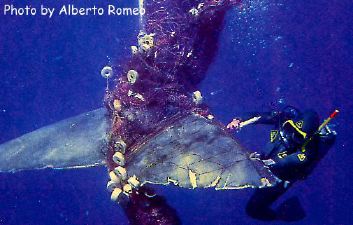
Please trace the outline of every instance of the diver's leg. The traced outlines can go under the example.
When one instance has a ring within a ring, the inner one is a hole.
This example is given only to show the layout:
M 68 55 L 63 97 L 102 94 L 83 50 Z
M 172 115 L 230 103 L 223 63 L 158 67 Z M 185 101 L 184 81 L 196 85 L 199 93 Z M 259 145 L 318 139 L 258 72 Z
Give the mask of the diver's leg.
M 277 219 L 277 212 L 271 209 L 271 205 L 282 195 L 287 191 L 290 186 L 290 185 L 286 184 L 285 186 L 283 181 L 281 183 L 271 188 L 257 189 L 253 195 L 250 198 L 247 204 L 246 209 L 246 213 L 253 218 L 261 220 L 273 220 Z

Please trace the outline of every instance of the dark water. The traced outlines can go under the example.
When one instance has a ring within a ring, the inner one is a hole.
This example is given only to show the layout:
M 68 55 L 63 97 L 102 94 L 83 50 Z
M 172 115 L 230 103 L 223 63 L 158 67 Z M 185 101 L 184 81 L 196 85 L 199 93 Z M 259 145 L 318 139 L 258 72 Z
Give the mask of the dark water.
M 301 108 L 312 108 L 318 111 L 324 118 L 337 107 L 342 112 L 334 122 L 337 126 L 338 137 L 335 145 L 308 179 L 293 186 L 280 201 L 297 195 L 306 213 L 306 218 L 292 224 L 353 224 L 352 158 L 353 154 L 351 135 L 352 125 L 353 49 L 352 15 L 353 5 L 350 1 L 265 1 L 253 1 L 253 8 L 242 11 L 235 9 L 229 12 L 221 40 L 219 54 L 209 71 L 209 75 L 203 83 L 201 89 L 207 102 L 221 121 L 228 122 L 234 117 L 248 111 L 265 111 L 288 104 Z M 101 106 L 105 83 L 99 74 L 102 67 L 108 64 L 121 64 L 130 52 L 129 46 L 135 44 L 138 31 L 138 17 L 55 17 L 51 19 L 40 17 L 6 17 L 0 16 L 0 142 L 6 141 L 48 124 Z M 0 173 L 0 224 L 127 224 L 126 219 L 121 209 L 109 201 L 109 194 L 105 189 L 107 175 L 104 167 L 84 170 L 58 171 L 51 170 L 24 172 L 8 175 Z M 218 192 L 209 190 L 196 192 L 169 187 L 163 187 L 158 190 L 178 212 L 184 224 L 266 224 L 251 219 L 244 214 L 244 206 L 252 190 Z M 246 127 L 236 135 L 245 146 L 252 150 L 261 151 L 268 138 L 268 126 Z M 76 1 L 82 5 L 106 5 L 103 1 L 88 2 Z M 45 3 L 52 7 L 58 7 L 65 2 L 60 0 Z M 16 1 L 16 5 L 25 5 L 25 1 Z M 36 7 L 41 3 L 35 2 Z

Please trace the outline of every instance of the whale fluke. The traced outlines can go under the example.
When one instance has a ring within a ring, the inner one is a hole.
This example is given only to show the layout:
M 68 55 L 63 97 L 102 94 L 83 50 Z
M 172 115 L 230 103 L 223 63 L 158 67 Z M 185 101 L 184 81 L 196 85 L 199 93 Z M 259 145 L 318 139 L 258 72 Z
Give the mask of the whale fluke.
M 166 185 L 170 183 L 174 184 L 180 187 L 192 189 L 197 188 L 214 188 L 217 190 L 250 188 L 272 186 L 278 181 L 263 164 L 261 160 L 251 159 L 248 152 L 226 131 L 225 127 L 220 124 L 202 117 L 194 114 L 190 114 L 177 120 L 153 136 L 135 146 L 127 156 L 127 170 L 130 176 L 136 175 L 142 184 L 149 183 Z
M 103 108 L 95 110 L 72 117 L 44 127 L 4 143 L 0 145 L 0 172 L 15 172 L 23 170 L 50 168 L 60 169 L 96 166 L 105 164 L 104 155 L 104 147 L 106 142 L 108 125 L 105 115 L 107 111 Z

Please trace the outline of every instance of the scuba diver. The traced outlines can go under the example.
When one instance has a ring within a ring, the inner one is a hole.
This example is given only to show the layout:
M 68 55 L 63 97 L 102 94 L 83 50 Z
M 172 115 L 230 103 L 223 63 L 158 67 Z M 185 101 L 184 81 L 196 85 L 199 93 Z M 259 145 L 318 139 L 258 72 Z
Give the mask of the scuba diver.
M 292 186 L 294 182 L 305 179 L 311 172 L 316 165 L 324 156 L 335 141 L 336 132 L 327 124 L 339 113 L 338 109 L 333 113 L 320 126 L 318 114 L 312 110 L 308 110 L 301 112 L 297 109 L 291 106 L 287 106 L 283 110 L 266 113 L 254 113 L 247 119 L 243 121 L 237 117 L 233 121 L 227 125 L 228 129 L 239 129 L 249 124 L 269 124 L 274 126 L 270 133 L 270 142 L 268 143 L 267 150 L 263 155 L 256 152 L 250 154 L 250 158 L 256 158 L 261 159 L 264 163 L 280 180 L 277 186 L 270 188 L 257 189 L 248 202 L 246 207 L 246 211 L 248 215 L 256 219 L 263 220 L 296 220 L 304 218 L 305 214 L 300 207 L 292 207 L 292 211 L 298 210 L 297 216 L 302 218 L 290 218 L 281 211 L 281 206 L 276 210 L 271 209 L 271 205 Z

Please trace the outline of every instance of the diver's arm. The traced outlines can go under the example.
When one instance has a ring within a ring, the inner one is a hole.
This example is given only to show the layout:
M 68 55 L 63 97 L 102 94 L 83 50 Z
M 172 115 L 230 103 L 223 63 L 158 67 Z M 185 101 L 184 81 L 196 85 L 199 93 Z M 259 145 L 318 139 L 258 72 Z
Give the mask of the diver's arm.
M 271 169 L 276 169 L 291 168 L 303 165 L 307 163 L 311 158 L 310 154 L 305 153 L 301 152 L 296 152 L 282 158 L 276 157 L 273 160 L 272 158 L 273 162 L 271 165 L 269 165 Z
M 250 124 L 275 124 L 281 119 L 279 118 L 284 118 L 289 119 L 294 118 L 298 115 L 299 111 L 295 108 L 291 106 L 287 106 L 281 111 L 261 112 L 257 112 L 249 113 L 245 116 L 242 118 L 234 118 L 232 122 L 230 122 L 227 126 L 228 129 L 239 129 L 242 127 L 241 124 L 243 122 L 249 120 L 253 118 L 260 118 Z
M 261 117 L 257 122 L 256 120 L 256 124 L 274 124 L 278 122 L 280 118 L 285 119 L 291 119 L 296 117 L 299 113 L 299 111 L 295 108 L 292 106 L 286 106 L 283 110 L 279 111 L 274 111 L 262 113 L 254 113 L 250 114 L 250 118 L 257 116 L 261 116 Z
M 242 118 L 234 118 L 227 126 L 228 129 L 239 129 L 246 125 L 253 124 L 275 124 L 278 119 L 278 113 L 274 111 L 273 112 L 261 113 L 250 113 L 241 119 Z M 245 122 L 248 121 L 252 121 L 248 123 Z
M 257 121 L 252 124 L 273 124 L 277 123 L 279 118 L 280 112 L 276 111 L 272 111 L 270 112 L 266 112 L 258 113 L 260 112 L 255 113 L 251 113 L 242 121 L 245 121 L 255 117 L 260 117 Z

